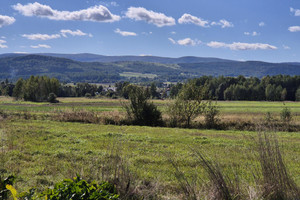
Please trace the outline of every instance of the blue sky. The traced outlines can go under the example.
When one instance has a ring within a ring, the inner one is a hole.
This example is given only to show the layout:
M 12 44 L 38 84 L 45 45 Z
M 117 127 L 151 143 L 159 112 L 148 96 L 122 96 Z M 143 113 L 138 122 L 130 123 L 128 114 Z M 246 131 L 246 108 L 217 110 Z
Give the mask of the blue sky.
M 92 53 L 104 55 L 149 55 L 173 57 L 190 56 L 215 57 L 238 60 L 258 60 L 274 62 L 300 62 L 300 0 L 294 0 L 168 0 L 128 0 L 110 1 L 88 0 L 38 0 L 34 1 L 24 0 L 0 0 L 0 53 L 24 52 L 31 53 L 49 52 L 54 53 Z

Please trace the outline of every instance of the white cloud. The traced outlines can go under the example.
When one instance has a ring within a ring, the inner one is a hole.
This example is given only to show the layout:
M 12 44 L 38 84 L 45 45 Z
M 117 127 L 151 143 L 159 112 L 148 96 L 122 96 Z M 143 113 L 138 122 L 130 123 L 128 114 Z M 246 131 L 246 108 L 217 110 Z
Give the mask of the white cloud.
M 83 21 L 106 22 L 111 22 L 118 21 L 122 18 L 121 17 L 117 15 L 113 15 L 107 8 L 101 5 L 92 7 L 86 9 L 75 11 L 59 11 L 51 8 L 50 6 L 41 4 L 37 2 L 33 3 L 28 3 L 27 5 L 23 5 L 19 3 L 15 5 L 11 6 L 20 13 L 25 16 L 34 16 L 51 19 L 52 20 L 64 20 Z
M 47 40 L 60 38 L 62 36 L 59 34 L 54 34 L 50 35 L 46 34 L 23 34 L 22 37 L 24 37 L 30 40 Z
M 181 16 L 182 17 L 178 19 L 178 23 L 181 24 L 193 24 L 203 27 L 209 27 L 209 22 L 207 21 L 192 15 L 185 13 L 185 14 Z
M 219 22 L 212 22 L 211 25 L 218 25 L 222 27 L 223 28 L 234 27 L 233 23 L 228 21 L 224 19 L 220 19 L 222 20 L 219 20 Z
M 291 7 L 290 10 L 290 12 L 294 13 L 295 16 L 300 16 L 300 9 L 295 9 Z
M 49 48 L 47 49 L 51 48 L 51 46 L 44 44 L 39 44 L 35 46 L 33 45 L 29 46 L 32 48 Z
M 258 36 L 260 34 L 258 32 L 254 31 L 252 33 L 248 32 L 244 32 L 244 36 L 245 35 Z
M 4 16 L 5 15 L 0 15 L 0 28 L 4 26 L 10 25 L 14 23 L 16 21 L 14 17 Z
M 7 42 L 4 40 L 0 40 L 0 48 L 8 48 L 8 46 L 4 44 Z
M 201 43 L 202 42 L 196 39 L 194 40 L 190 38 L 187 38 L 176 41 L 174 39 L 170 38 L 167 39 L 173 44 L 176 44 L 184 46 L 195 46 Z
M 260 22 L 258 25 L 261 27 L 265 26 L 265 23 L 264 22 Z
M 122 31 L 120 29 L 116 29 L 114 32 L 119 34 L 123 36 L 136 36 L 138 35 L 134 32 Z
M 167 39 L 173 44 L 176 44 L 177 43 L 174 39 L 170 38 Z
M 148 23 L 156 25 L 158 27 L 168 26 L 172 26 L 176 24 L 175 19 L 171 17 L 169 17 L 162 13 L 158 13 L 151 10 L 148 10 L 142 7 L 129 7 L 125 15 L 129 18 L 138 21 L 145 21 Z
M 289 46 L 285 45 L 283 45 L 283 49 L 287 50 L 291 49 Z
M 221 42 L 214 41 L 207 43 L 207 46 L 214 48 L 228 48 L 232 50 L 276 50 L 277 48 L 277 47 L 272 45 L 259 43 L 246 43 L 236 42 L 229 44 L 228 44 Z
M 171 34 L 175 35 L 177 33 L 174 31 L 172 31 Z
M 300 30 L 300 26 L 292 26 L 287 29 L 291 32 L 299 32 Z
M 62 36 L 65 37 L 67 37 L 67 34 L 74 36 L 85 36 L 89 34 L 85 33 L 78 29 L 75 31 L 73 31 L 68 29 L 64 29 L 60 31 Z

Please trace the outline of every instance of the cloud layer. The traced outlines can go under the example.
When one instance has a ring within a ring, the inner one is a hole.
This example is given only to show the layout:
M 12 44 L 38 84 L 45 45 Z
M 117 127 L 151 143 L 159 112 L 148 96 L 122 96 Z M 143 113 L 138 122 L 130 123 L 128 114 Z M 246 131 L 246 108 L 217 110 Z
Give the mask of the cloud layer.
M 111 22 L 118 21 L 122 18 L 120 16 L 112 14 L 107 8 L 101 5 L 92 7 L 85 9 L 77 11 L 59 11 L 51 8 L 50 6 L 41 4 L 37 2 L 33 3 L 28 3 L 27 5 L 23 5 L 19 3 L 13 6 L 13 10 L 14 9 L 20 13 L 25 16 L 34 16 L 51 19 L 52 20 L 64 20 L 83 21 L 106 22 Z
M 4 44 L 7 42 L 4 40 L 0 40 L 0 48 L 8 48 L 8 46 Z
M 16 21 L 14 17 L 4 16 L 5 15 L 0 15 L 0 28 L 4 26 L 10 25 L 14 23 Z
M 180 45 L 185 46 L 195 46 L 201 43 L 202 42 L 196 39 L 194 40 L 190 38 L 187 38 L 176 41 L 174 39 L 170 38 L 167 39 L 171 42 L 171 43 Z
M 146 21 L 147 23 L 156 25 L 158 27 L 168 26 L 172 26 L 176 24 L 175 19 L 171 17 L 169 17 L 162 13 L 158 13 L 151 10 L 148 10 L 142 7 L 129 7 L 125 15 L 129 18 L 138 21 Z
M 50 35 L 46 34 L 41 34 L 37 33 L 39 34 L 23 34 L 22 37 L 24 37 L 30 40 L 47 40 L 60 38 L 62 36 L 59 34 L 54 34 Z
M 291 32 L 299 32 L 300 30 L 300 26 L 292 26 L 287 29 Z
M 225 28 L 234 27 L 233 23 L 230 22 L 224 19 L 220 19 L 222 20 L 219 20 L 219 22 L 212 22 L 211 25 L 217 25 L 223 27 L 221 28 Z
M 77 36 L 85 36 L 89 35 L 91 38 L 91 34 L 89 34 L 85 33 L 78 29 L 75 31 L 73 31 L 68 29 L 64 29 L 60 31 L 62 36 L 64 37 L 68 37 L 68 35 Z
M 29 46 L 32 48 L 36 48 L 34 49 L 39 48 L 47 48 L 47 49 L 51 48 L 51 46 L 44 44 L 39 44 L 35 46 L 33 45 Z
M 182 17 L 178 19 L 178 23 L 181 24 L 193 24 L 203 27 L 209 27 L 209 22 L 207 21 L 192 15 L 185 13 L 185 14 L 181 16 Z
M 136 36 L 138 35 L 134 32 L 122 31 L 120 29 L 116 29 L 114 32 L 119 34 L 123 36 Z
M 295 16 L 300 16 L 300 9 L 295 9 L 291 7 L 290 10 L 290 12 L 294 13 Z
M 232 50 L 276 50 L 277 48 L 277 47 L 272 45 L 259 43 L 246 43 L 236 42 L 229 44 L 228 44 L 221 42 L 214 41 L 207 43 L 207 46 L 214 48 L 228 48 Z

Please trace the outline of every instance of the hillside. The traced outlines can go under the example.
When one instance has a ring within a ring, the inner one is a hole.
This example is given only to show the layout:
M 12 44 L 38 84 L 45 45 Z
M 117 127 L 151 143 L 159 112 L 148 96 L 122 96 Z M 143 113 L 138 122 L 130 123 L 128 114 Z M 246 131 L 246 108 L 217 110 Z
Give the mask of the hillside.
M 76 60 L 84 60 L 89 61 L 100 58 L 100 55 L 86 54 L 52 54 L 60 57 L 40 55 L 16 54 L 2 54 L 0 57 L 0 79 L 9 79 L 16 80 L 20 77 L 26 78 L 32 75 L 46 75 L 57 78 L 62 81 L 69 82 L 114 82 L 123 80 L 140 81 L 154 80 L 167 81 L 181 81 L 186 79 L 205 75 L 218 76 L 234 76 L 243 75 L 247 77 L 253 76 L 258 77 L 281 74 L 290 75 L 300 75 L 300 67 L 299 63 L 271 63 L 256 61 L 249 61 L 245 62 L 233 61 L 211 58 L 188 57 L 174 58 L 168 58 L 148 56 L 102 56 L 105 61 L 101 62 L 82 62 Z M 107 62 L 112 59 L 114 62 Z M 148 62 L 143 61 L 148 59 Z

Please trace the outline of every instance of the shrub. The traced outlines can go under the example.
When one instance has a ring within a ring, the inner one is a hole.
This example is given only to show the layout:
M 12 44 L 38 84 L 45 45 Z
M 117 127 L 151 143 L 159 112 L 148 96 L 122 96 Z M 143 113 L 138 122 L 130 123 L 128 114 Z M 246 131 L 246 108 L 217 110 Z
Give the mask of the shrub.
M 280 115 L 280 117 L 282 121 L 283 122 L 289 124 L 292 119 L 292 114 L 290 109 L 286 107 L 284 107 L 281 112 Z
M 58 100 L 55 98 L 57 98 L 56 94 L 52 93 L 50 93 L 48 97 L 48 102 L 53 103 L 58 103 Z
M 206 102 L 203 101 L 206 92 L 206 88 L 201 86 L 196 86 L 196 85 L 192 83 L 188 83 L 184 85 L 176 99 L 174 103 L 168 107 L 168 113 L 170 117 L 171 125 L 172 126 L 177 126 L 183 123 L 185 127 L 190 127 L 191 123 L 191 121 L 201 114 L 202 114 L 206 106 Z
M 206 106 L 205 111 L 204 109 L 205 124 L 207 128 L 211 128 L 215 127 L 218 122 L 218 121 L 217 117 L 220 111 L 217 105 L 216 104 L 212 104 L 212 103 L 210 100 Z
M 129 104 L 123 104 L 123 108 L 126 110 L 128 119 L 134 124 L 139 125 L 154 126 L 158 126 L 162 125 L 162 118 L 161 113 L 153 103 L 148 101 L 149 97 L 148 98 L 144 89 L 140 87 L 132 85 L 127 85 L 126 88 L 128 92 L 129 98 Z
M 85 200 L 117 200 L 119 196 L 116 191 L 115 187 L 111 184 L 107 182 L 104 182 L 99 185 L 94 182 L 93 183 L 89 183 L 81 178 L 81 177 L 78 176 L 73 179 L 66 179 L 61 182 L 55 184 L 54 188 L 45 190 L 40 196 L 44 196 L 48 197 L 45 199 L 54 200 L 64 200 L 68 199 Z

